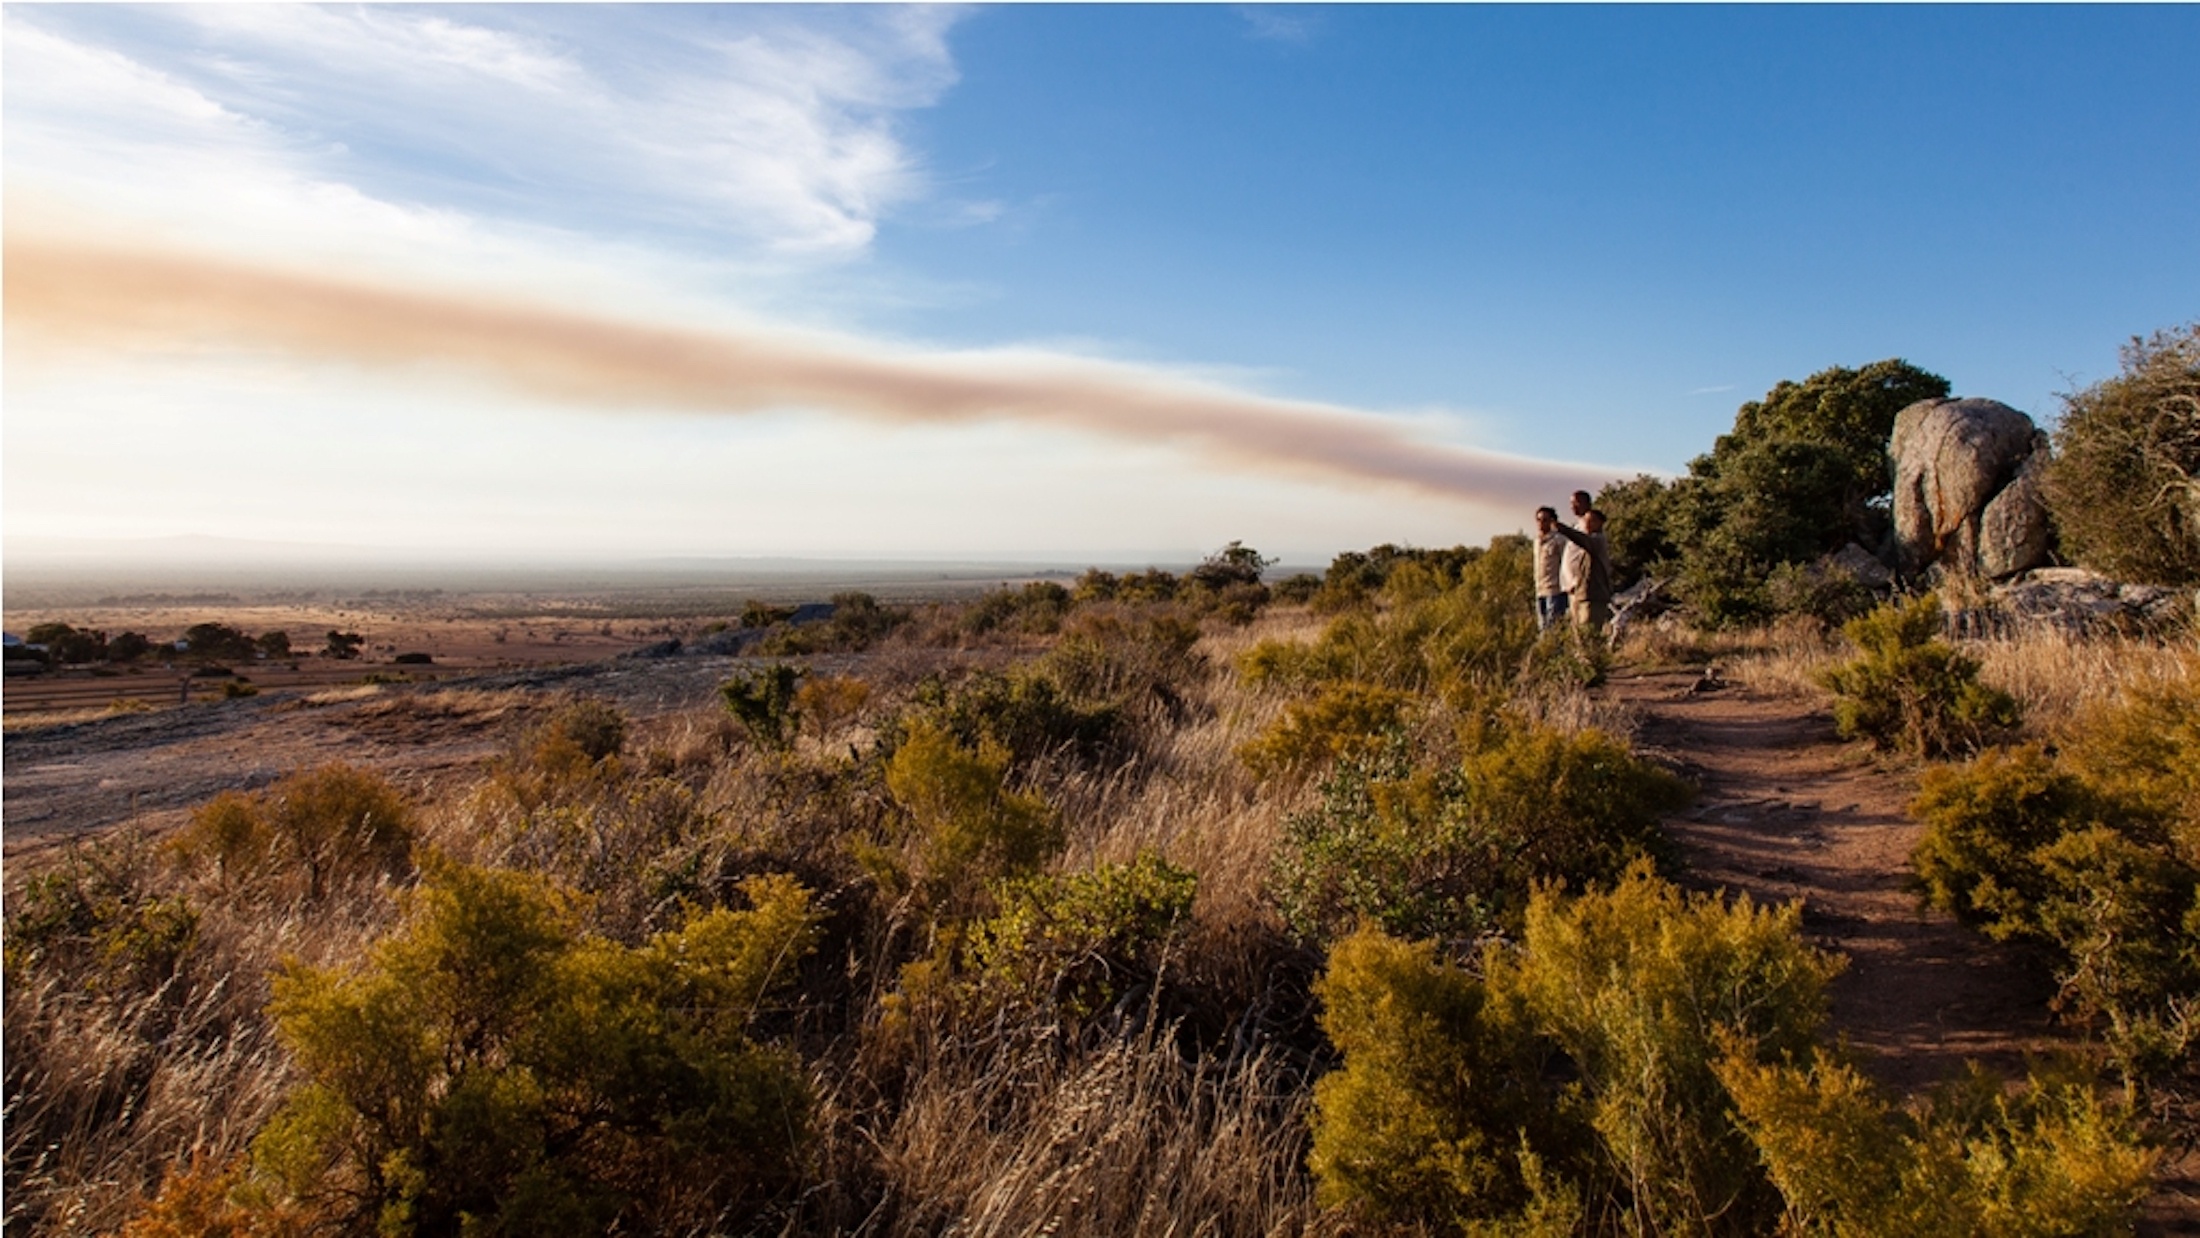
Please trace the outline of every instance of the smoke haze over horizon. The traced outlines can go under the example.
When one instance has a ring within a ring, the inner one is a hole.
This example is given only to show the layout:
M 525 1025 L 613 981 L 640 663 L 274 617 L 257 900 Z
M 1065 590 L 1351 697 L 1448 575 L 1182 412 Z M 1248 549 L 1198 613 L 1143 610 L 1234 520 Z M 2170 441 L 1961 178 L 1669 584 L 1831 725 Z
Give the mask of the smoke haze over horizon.
M 434 289 L 398 287 L 173 250 L 103 246 L 71 238 L 18 237 L 11 230 L 5 246 L 8 331 L 25 344 L 159 352 L 219 347 L 261 348 L 366 367 L 452 366 L 560 404 L 605 410 L 655 408 L 738 415 L 788 409 L 823 411 L 891 422 L 955 424 L 994 419 L 1035 422 L 1136 441 L 1180 445 L 1233 469 L 1407 487 L 1428 495 L 1492 508 L 1531 507 L 1577 488 L 1593 489 L 1625 472 L 1618 467 L 1522 458 L 1432 441 L 1376 414 L 1311 402 L 1269 398 L 1129 364 L 1033 351 L 921 352 L 856 341 L 662 325 Z

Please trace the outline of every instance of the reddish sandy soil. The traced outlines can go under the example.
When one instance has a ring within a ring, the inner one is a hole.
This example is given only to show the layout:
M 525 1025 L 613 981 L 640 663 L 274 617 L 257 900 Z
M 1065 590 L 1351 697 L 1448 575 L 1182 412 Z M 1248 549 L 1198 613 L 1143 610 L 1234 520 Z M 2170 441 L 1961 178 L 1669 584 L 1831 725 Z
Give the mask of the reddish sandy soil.
M 2005 1076 L 2022 1075 L 2026 1056 L 2052 1050 L 2064 1038 L 2047 1013 L 2052 992 L 2039 965 L 1923 907 L 1908 885 L 1908 857 L 1923 829 L 1905 813 L 1917 783 L 1914 769 L 1880 760 L 1836 735 L 1830 715 L 1809 701 L 1760 693 L 1735 684 L 1701 689 L 1699 671 L 1616 674 L 1605 691 L 1639 713 L 1638 747 L 1685 771 L 1700 786 L 1696 803 L 1666 824 L 1683 848 L 1692 884 L 1746 894 L 1761 902 L 1802 900 L 1804 927 L 1817 943 L 1850 959 L 1832 990 L 1832 1023 L 1874 1076 L 1889 1087 L 1908 1094 L 1961 1074 L 1973 1060 Z M 2188 1156 L 2167 1176 L 2149 1206 L 2143 1234 L 2200 1234 L 2200 1159 Z

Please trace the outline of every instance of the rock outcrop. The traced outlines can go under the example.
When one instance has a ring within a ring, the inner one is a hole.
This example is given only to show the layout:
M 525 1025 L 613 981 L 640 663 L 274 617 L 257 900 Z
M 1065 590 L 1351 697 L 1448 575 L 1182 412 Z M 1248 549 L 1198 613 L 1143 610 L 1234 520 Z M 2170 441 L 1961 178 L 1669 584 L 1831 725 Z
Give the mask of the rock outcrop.
M 2029 630 L 2048 630 L 2073 639 L 2103 634 L 2151 631 L 2190 620 L 2200 602 L 2200 595 L 2148 585 L 2119 582 L 2080 568 L 2040 568 L 1993 585 L 1980 605 L 1950 609 L 1949 628 L 1957 635 L 1978 638 L 2010 637 Z
M 1919 401 L 1898 413 L 1889 449 L 1894 471 L 1893 517 L 1896 558 L 1903 571 L 1914 573 L 1936 564 L 1947 570 L 2003 577 L 2047 563 L 2051 541 L 2047 513 L 2039 494 L 2036 462 L 2046 459 L 2046 437 L 2024 413 L 1986 398 Z

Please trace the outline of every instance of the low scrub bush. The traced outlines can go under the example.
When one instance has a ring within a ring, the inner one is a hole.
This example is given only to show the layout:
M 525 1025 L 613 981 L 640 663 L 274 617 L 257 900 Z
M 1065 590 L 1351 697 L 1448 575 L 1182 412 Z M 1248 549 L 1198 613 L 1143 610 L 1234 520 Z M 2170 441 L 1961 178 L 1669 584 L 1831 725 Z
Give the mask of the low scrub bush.
M 720 696 L 727 710 L 757 744 L 768 749 L 785 749 L 793 744 L 798 722 L 798 686 L 804 675 L 798 667 L 781 663 L 749 671 L 740 672 L 720 685 Z
M 289 775 L 257 792 L 225 792 L 198 808 L 176 846 L 188 858 L 212 862 L 226 879 L 248 879 L 293 873 L 303 876 L 305 897 L 318 901 L 334 884 L 378 876 L 398 876 L 408 870 L 415 831 L 412 809 L 404 797 L 378 775 L 339 762 Z
M 965 632 L 982 634 L 999 630 L 1046 636 L 1058 631 L 1073 602 L 1071 591 L 1054 581 L 1033 581 L 1018 589 L 1002 588 L 987 594 L 964 612 L 959 625 Z
M 907 827 L 898 852 L 879 848 L 868 857 L 875 875 L 893 892 L 906 885 L 925 907 L 934 926 L 948 920 L 968 920 L 991 907 L 990 889 L 999 881 L 1034 874 L 1063 845 L 1060 828 L 1046 802 L 1038 796 L 1013 792 L 1004 783 L 1010 754 L 997 743 L 988 741 L 973 750 L 937 724 L 921 719 L 911 725 L 886 769 L 887 790 L 906 816 Z
M 64 975 L 87 990 L 111 996 L 151 992 L 167 982 L 195 940 L 200 915 L 183 896 L 161 892 L 148 856 L 128 843 L 73 849 L 60 866 L 32 878 L 6 900 L 5 967 L 10 985 L 28 983 L 37 975 Z
M 2082 718 L 2061 755 L 2037 745 L 1987 752 L 1965 765 L 1927 771 L 1911 811 L 1928 827 L 1911 860 L 1927 900 L 1998 938 L 2038 943 L 2051 950 L 2066 1012 L 2105 1025 L 2111 1055 L 2128 1077 L 2164 1086 L 2165 1098 L 2200 1089 L 2193 1048 L 2200 1043 L 2200 855 L 2195 855 L 2194 766 L 2200 763 L 2200 703 L 2159 688 L 2099 707 Z
M 1092 1017 L 1154 982 L 1165 952 L 1188 929 L 1198 882 L 1194 873 L 1146 852 L 1129 864 L 1105 864 L 1084 872 L 1010 880 L 997 891 L 1000 910 L 973 930 L 964 955 L 972 982 L 992 1007 L 1044 1011 L 1074 1020 Z
M 1287 705 L 1284 715 L 1257 737 L 1238 748 L 1238 756 L 1255 773 L 1264 776 L 1298 774 L 1337 762 L 1372 755 L 1402 726 L 1414 698 L 1397 690 L 1353 682 L 1326 683 L 1314 697 Z
M 1764 1062 L 1736 1053 L 1716 1067 L 1738 1118 L 1783 1198 L 1782 1232 L 1838 1238 L 1880 1238 L 1887 1235 L 2063 1236 L 2128 1234 L 2136 1206 L 2146 1194 L 2159 1155 L 2140 1139 L 2129 1112 L 2104 1103 L 2089 1080 L 2036 1075 L 2017 1093 L 1983 1073 L 1942 1087 L 1908 1110 L 1889 1105 L 1856 1070 L 1819 1052 L 1804 1063 Z
M 1347 760 L 1323 786 L 1322 804 L 1287 821 L 1272 881 L 1273 896 L 1291 929 L 1312 940 L 1332 940 L 1365 918 L 1394 933 L 1420 937 L 1462 937 L 1517 924 L 1532 886 L 1539 881 L 1605 882 L 1616 878 L 1635 859 L 1663 852 L 1659 817 L 1685 803 L 1690 792 L 1679 780 L 1630 754 L 1625 745 L 1594 730 L 1571 733 L 1512 722 L 1489 733 L 1453 767 L 1415 768 L 1401 744 L 1371 758 Z
M 1739 1036 L 1748 1040 L 1748 1060 L 1770 1062 L 1809 1048 L 1824 1017 L 1824 986 L 1836 964 L 1801 941 L 1798 909 L 1770 910 L 1681 893 L 1639 864 L 1609 892 L 1569 897 L 1545 887 L 1531 900 L 1518 946 L 1487 946 L 1476 970 L 1443 960 L 1432 945 L 1400 942 L 1369 926 L 1338 945 L 1318 986 L 1324 1028 L 1343 1055 L 1344 1067 L 1317 1083 L 1312 1165 L 1327 1200 L 1364 1206 L 1389 1218 L 1465 1227 L 1497 1222 L 1534 1232 L 1758 1233 L 1777 1214 L 1778 1200 L 1745 1133 L 1735 1125 L 1717 1068 Z
M 1455 579 L 1439 567 L 1412 559 L 1393 565 L 1383 577 L 1380 607 L 1347 609 L 1311 644 L 1268 640 L 1251 647 L 1239 660 L 1240 677 L 1245 683 L 1303 687 L 1334 681 L 1356 681 L 1409 692 L 1437 689 L 1450 695 L 1509 683 L 1539 636 L 1533 614 L 1523 600 L 1532 594 L 1531 560 L 1525 538 L 1495 538 L 1488 550 L 1460 560 Z
M 290 966 L 277 978 L 272 1015 L 306 1082 L 254 1142 L 255 1166 L 275 1197 L 305 1202 L 340 1224 L 389 1234 L 560 1232 L 697 1227 L 790 1181 L 805 1135 L 810 1103 L 798 1062 L 749 1038 L 749 1022 L 810 946 L 815 924 L 807 893 L 789 878 L 755 878 L 744 887 L 750 909 L 698 911 L 681 928 L 628 948 L 578 931 L 572 897 L 538 877 L 441 863 L 408 899 L 403 921 L 354 972 Z
M 1086 761 L 1117 752 L 1126 732 L 1121 709 L 1106 701 L 1080 701 L 1064 690 L 1044 668 L 1026 666 L 1004 673 L 980 671 L 953 682 L 936 676 L 919 685 L 905 719 L 887 730 L 889 746 L 899 745 L 899 736 L 921 721 L 943 730 L 967 746 L 996 745 L 1020 766 L 1062 753 Z
M 1928 594 L 1905 603 L 1885 606 L 1847 623 L 1842 632 L 1861 652 L 1857 658 L 1824 671 L 1820 683 L 1833 693 L 1836 725 L 1844 737 L 1867 739 L 1877 748 L 1930 758 L 1975 749 L 2018 724 L 2018 709 L 2012 697 L 1977 680 L 1979 663 L 1939 638 L 1941 622 L 1938 598 Z

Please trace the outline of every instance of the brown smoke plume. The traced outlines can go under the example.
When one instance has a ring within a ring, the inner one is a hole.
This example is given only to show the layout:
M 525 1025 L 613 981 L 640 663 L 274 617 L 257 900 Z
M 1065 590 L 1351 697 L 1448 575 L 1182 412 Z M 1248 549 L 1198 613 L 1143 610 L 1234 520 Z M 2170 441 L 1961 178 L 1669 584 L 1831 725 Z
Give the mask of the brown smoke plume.
M 1009 354 L 893 353 L 873 347 L 794 342 L 757 333 L 650 326 L 586 313 L 390 287 L 185 254 L 11 237 L 5 251 L 5 311 L 10 331 L 24 327 L 101 347 L 229 341 L 359 364 L 452 364 L 559 401 L 603 407 L 665 407 L 734 414 L 789 407 L 818 408 L 895 421 L 953 423 L 992 418 L 1021 420 L 1190 447 L 1226 463 L 1324 475 L 1336 481 L 1391 483 L 1480 504 L 1528 505 L 1611 478 L 1618 470 L 1513 457 L 1419 440 L 1379 416 L 1330 405 L 1266 398 L 1102 361 Z

